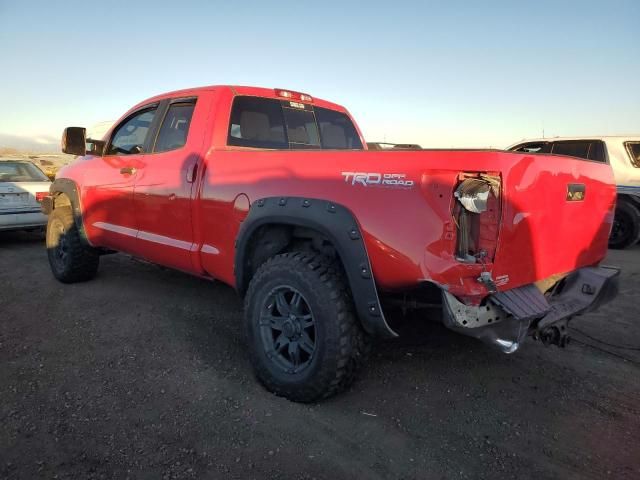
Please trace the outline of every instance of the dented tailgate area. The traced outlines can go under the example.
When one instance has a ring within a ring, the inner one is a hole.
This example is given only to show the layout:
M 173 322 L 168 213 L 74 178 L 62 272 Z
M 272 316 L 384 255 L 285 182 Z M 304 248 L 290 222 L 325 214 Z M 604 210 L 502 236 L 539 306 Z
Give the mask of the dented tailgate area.
M 574 317 L 590 311 L 614 298 L 618 290 L 619 268 L 603 266 L 583 266 L 567 273 L 559 273 L 513 288 L 508 287 L 509 276 L 514 270 L 527 265 L 527 260 L 535 267 L 535 250 L 523 250 L 519 259 L 512 260 L 509 273 L 494 276 L 494 270 L 505 272 L 505 265 L 496 268 L 494 262 L 500 258 L 499 250 L 510 247 L 504 243 L 517 237 L 513 235 L 519 222 L 532 214 L 521 207 L 524 203 L 505 198 L 503 180 L 499 173 L 460 173 L 453 195 L 455 200 L 451 213 L 456 227 L 455 258 L 459 262 L 477 270 L 477 282 L 485 286 L 487 295 L 481 300 L 455 295 L 448 286 L 442 286 L 443 322 L 448 328 L 491 344 L 506 353 L 513 353 L 518 349 L 526 337 L 530 336 L 547 344 L 565 346 L 569 341 L 567 323 Z M 553 231 L 554 226 L 550 223 L 546 229 L 531 233 L 533 245 L 536 234 L 541 236 Z M 576 200 L 569 194 L 572 184 L 568 184 L 566 202 Z M 503 230 L 511 233 L 511 237 L 501 234 Z M 517 203 L 522 212 L 513 206 Z M 558 209 L 568 207 L 558 204 Z M 579 200 L 584 202 L 584 193 Z M 546 200 L 541 197 L 540 205 Z

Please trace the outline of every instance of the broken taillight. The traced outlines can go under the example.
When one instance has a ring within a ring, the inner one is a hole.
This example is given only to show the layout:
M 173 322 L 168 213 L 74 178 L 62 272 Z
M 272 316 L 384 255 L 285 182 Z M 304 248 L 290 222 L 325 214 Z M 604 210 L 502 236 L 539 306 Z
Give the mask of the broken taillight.
M 457 229 L 456 252 L 456 258 L 464 263 L 491 262 L 495 255 L 498 237 L 500 216 L 500 201 L 501 181 L 499 175 L 486 173 L 465 173 L 460 175 L 459 182 L 454 193 L 456 200 L 453 214 Z

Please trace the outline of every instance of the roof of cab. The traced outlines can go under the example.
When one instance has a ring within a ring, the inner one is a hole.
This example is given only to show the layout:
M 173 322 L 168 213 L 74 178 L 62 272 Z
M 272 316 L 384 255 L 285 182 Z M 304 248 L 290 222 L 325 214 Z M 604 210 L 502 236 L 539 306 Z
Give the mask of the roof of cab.
M 287 90 L 308 95 L 313 99 L 311 102 L 298 100 L 295 102 L 306 103 L 310 103 L 317 106 L 343 112 L 347 110 L 341 105 L 329 101 L 314 97 L 313 95 L 293 89 L 267 88 L 250 86 L 230 85 L 211 85 L 206 86 L 177 90 L 160 94 L 142 101 L 133 108 L 137 108 L 153 101 L 159 101 L 165 98 L 195 96 L 199 93 L 205 91 L 211 91 L 223 88 L 229 89 L 234 95 L 241 96 L 255 96 L 275 99 L 286 100 L 286 98 L 280 97 L 276 94 L 276 90 Z

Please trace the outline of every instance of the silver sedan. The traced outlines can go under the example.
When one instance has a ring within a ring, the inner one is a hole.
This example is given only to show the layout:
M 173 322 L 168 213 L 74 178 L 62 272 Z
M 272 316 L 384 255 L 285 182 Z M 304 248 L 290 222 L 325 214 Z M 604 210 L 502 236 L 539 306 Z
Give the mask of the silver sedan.
M 39 168 L 29 161 L 13 159 L 0 159 L 0 231 L 15 230 L 33 230 L 43 228 L 47 222 L 47 217 L 41 212 L 41 202 L 49 193 L 50 181 L 47 177 Z

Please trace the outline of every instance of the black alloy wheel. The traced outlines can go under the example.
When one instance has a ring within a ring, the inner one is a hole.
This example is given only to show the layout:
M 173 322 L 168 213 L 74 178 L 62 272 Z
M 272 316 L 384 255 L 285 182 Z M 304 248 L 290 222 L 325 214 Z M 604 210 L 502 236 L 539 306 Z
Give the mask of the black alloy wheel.
M 286 284 L 275 288 L 266 298 L 260 316 L 261 338 L 265 354 L 285 373 L 297 373 L 307 368 L 313 359 L 316 348 L 316 329 L 313 314 L 304 296 L 296 289 Z

